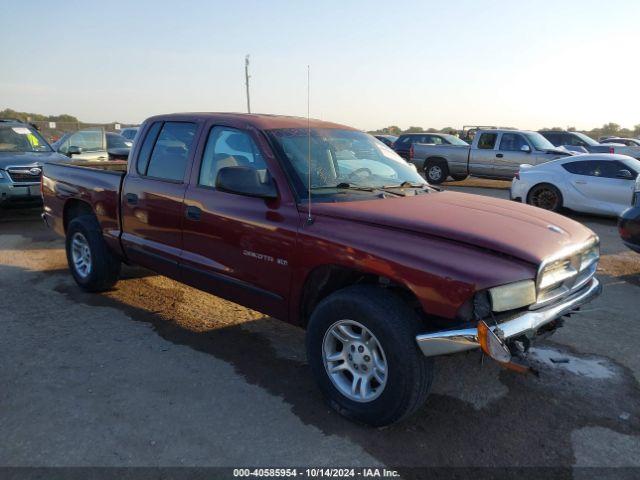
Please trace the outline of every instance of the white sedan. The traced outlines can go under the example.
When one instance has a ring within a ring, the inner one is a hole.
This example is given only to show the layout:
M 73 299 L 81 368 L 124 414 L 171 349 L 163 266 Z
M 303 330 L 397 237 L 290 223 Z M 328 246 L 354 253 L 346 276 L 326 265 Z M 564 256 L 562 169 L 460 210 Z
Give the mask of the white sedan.
M 602 154 L 588 154 L 562 158 L 534 166 L 526 164 L 521 165 L 519 171 L 513 179 L 511 187 L 511 199 L 549 210 L 557 211 L 564 207 L 576 211 L 611 216 L 617 216 L 624 210 L 632 205 L 635 192 L 640 192 L 640 160 L 624 155 Z

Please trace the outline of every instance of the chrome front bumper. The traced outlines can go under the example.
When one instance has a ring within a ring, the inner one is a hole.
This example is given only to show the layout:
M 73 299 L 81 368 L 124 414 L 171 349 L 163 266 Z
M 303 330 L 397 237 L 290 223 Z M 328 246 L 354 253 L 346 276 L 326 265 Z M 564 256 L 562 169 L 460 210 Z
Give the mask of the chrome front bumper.
M 593 278 L 587 285 L 559 303 L 534 311 L 526 311 L 510 319 L 499 324 L 499 328 L 504 334 L 504 340 L 524 335 L 532 339 L 538 330 L 545 325 L 576 309 L 580 306 L 590 301 L 601 293 L 602 287 L 597 279 Z M 425 356 L 435 356 L 456 353 L 473 349 L 480 348 L 475 327 L 466 329 L 449 330 L 417 335 L 416 340 L 419 347 Z M 495 326 L 490 327 L 493 331 Z

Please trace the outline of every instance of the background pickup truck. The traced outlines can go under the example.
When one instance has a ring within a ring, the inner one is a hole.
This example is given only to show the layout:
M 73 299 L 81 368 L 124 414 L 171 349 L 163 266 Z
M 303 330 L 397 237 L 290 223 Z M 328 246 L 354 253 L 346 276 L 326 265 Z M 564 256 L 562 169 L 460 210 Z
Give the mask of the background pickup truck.
M 595 274 L 599 255 L 597 237 L 582 225 L 551 212 L 513 202 L 433 189 L 399 156 L 371 136 L 346 126 L 306 119 L 264 115 L 198 113 L 154 116 L 142 125 L 128 163 L 72 161 L 45 163 L 42 184 L 45 222 L 65 238 L 69 268 L 78 286 L 91 292 L 112 288 L 118 280 L 121 263 L 137 264 L 198 288 L 305 328 L 309 366 L 322 393 L 341 414 L 376 426 L 393 423 L 417 410 L 426 400 L 434 375 L 433 356 L 479 348 L 505 366 L 513 366 L 512 353 L 525 351 L 538 334 L 551 333 L 560 325 L 559 320 L 598 294 L 601 288 Z
M 469 175 L 487 178 L 511 180 L 518 170 L 521 164 L 540 164 L 570 154 L 567 150 L 555 147 L 539 133 L 527 131 L 495 129 L 497 130 L 477 130 L 470 146 L 460 145 L 437 145 L 413 144 L 409 159 L 419 170 L 423 171 L 429 183 L 440 184 L 450 176 L 455 180 L 463 180 Z

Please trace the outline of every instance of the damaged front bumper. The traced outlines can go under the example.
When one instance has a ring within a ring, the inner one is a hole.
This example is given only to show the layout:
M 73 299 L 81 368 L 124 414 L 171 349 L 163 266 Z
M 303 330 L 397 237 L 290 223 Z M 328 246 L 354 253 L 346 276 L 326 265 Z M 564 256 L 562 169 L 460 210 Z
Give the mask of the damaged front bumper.
M 500 332 L 500 340 L 505 341 L 523 336 L 532 339 L 541 328 L 553 321 L 576 310 L 580 306 L 592 300 L 602 292 L 602 286 L 597 279 L 593 278 L 588 284 L 560 302 L 538 310 L 530 310 L 522 312 L 498 325 Z M 417 335 L 416 340 L 420 349 L 425 356 L 434 356 L 450 354 L 480 348 L 480 342 L 477 328 L 467 328 L 463 329 L 449 330 Z M 496 330 L 496 326 L 489 326 L 492 331 Z

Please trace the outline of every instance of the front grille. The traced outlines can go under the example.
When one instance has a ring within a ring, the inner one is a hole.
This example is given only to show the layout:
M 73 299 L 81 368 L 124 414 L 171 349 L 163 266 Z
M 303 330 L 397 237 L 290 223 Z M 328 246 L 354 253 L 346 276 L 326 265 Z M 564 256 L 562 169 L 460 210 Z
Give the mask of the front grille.
M 539 271 L 537 281 L 537 301 L 531 308 L 539 308 L 550 304 L 570 295 L 585 286 L 595 275 L 599 258 L 599 241 L 595 239 L 590 242 L 562 256 L 544 262 Z
M 15 183 L 39 183 L 41 179 L 42 174 L 40 168 L 36 167 L 31 167 L 27 168 L 9 168 L 7 171 L 11 180 Z

